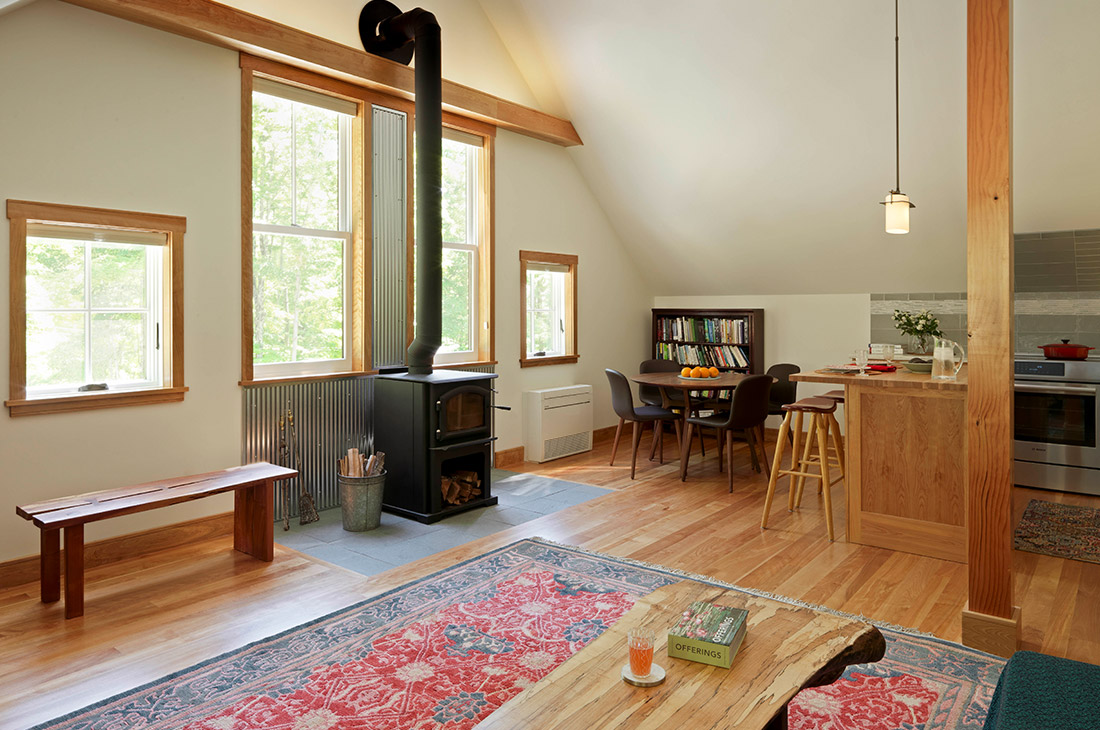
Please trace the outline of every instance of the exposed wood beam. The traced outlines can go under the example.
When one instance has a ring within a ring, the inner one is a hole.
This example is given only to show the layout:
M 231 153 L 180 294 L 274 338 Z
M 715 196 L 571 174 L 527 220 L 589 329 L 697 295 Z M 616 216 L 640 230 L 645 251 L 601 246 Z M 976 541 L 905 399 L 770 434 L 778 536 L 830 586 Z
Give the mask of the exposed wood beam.
M 363 51 L 209 0 L 65 0 L 72 4 L 197 40 L 320 73 L 407 99 L 413 98 L 414 73 L 412 68 L 368 54 Z M 581 141 L 571 122 L 444 79 L 443 84 L 443 105 L 446 110 L 492 124 L 498 127 L 563 146 L 581 145 Z
M 967 237 L 969 359 L 968 406 L 968 604 L 962 619 L 963 643 L 1002 655 L 1010 654 L 1018 644 L 1019 613 L 1013 606 L 1011 492 L 1013 484 L 1013 320 L 1014 304 L 1012 214 L 1012 71 L 1011 0 L 968 0 L 967 41 L 967 160 L 968 166 Z

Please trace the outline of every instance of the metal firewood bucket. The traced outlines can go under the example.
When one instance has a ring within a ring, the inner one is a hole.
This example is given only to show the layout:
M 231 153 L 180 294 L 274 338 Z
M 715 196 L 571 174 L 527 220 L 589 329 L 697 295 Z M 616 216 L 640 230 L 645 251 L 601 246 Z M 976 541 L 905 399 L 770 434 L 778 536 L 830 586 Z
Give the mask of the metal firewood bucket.
M 380 475 L 360 477 L 337 475 L 340 494 L 343 530 L 358 532 L 377 528 L 380 523 L 385 477 L 387 472 L 383 470 Z

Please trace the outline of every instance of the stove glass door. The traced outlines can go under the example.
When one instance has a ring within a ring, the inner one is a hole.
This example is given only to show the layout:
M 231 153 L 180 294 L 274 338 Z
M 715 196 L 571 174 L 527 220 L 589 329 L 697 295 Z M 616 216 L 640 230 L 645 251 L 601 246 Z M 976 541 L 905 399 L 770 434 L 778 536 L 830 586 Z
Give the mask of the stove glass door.
M 468 439 L 491 435 L 491 423 L 489 414 L 490 398 L 488 389 L 478 386 L 464 386 L 450 390 L 441 396 L 436 405 L 439 420 L 436 435 L 437 441 L 464 438 Z

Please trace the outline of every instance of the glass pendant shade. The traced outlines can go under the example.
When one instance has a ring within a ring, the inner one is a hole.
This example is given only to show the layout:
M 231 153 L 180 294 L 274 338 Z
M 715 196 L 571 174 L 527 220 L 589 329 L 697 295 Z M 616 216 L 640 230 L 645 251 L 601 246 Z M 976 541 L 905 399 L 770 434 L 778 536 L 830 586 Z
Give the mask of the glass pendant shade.
M 889 192 L 884 200 L 885 210 L 885 229 L 888 234 L 907 234 L 910 228 L 909 221 L 911 204 L 908 195 L 903 193 Z

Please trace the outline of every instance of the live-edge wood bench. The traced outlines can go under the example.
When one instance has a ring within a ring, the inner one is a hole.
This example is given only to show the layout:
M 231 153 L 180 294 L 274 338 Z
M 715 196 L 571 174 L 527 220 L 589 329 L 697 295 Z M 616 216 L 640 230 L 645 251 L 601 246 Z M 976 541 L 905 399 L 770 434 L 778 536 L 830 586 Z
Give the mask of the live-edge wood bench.
M 274 556 L 274 482 L 297 476 L 298 471 L 262 462 L 207 473 L 67 497 L 16 507 L 16 513 L 41 528 L 40 581 L 42 603 L 60 600 L 60 532 L 64 527 L 65 563 L 65 618 L 83 616 L 84 592 L 84 524 L 113 517 L 145 511 L 231 491 L 235 492 L 234 517 L 234 548 L 263 561 L 272 561 Z

